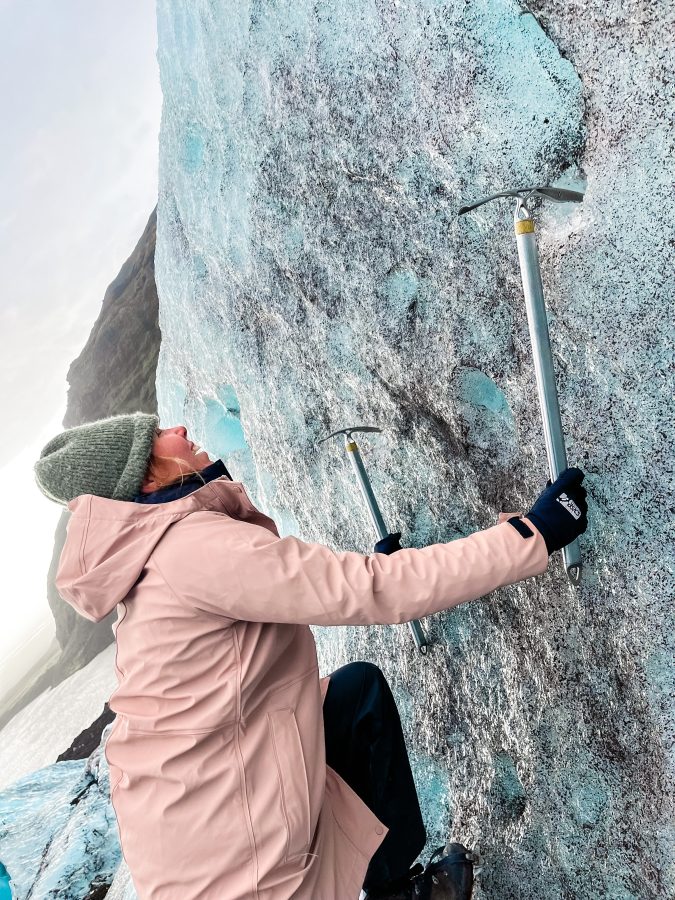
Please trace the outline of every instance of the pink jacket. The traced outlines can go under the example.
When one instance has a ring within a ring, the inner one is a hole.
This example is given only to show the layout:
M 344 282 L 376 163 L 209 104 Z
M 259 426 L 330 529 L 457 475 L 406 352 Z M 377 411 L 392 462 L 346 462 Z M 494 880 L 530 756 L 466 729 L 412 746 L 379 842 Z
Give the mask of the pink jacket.
M 401 623 L 440 611 L 545 570 L 549 558 L 540 533 L 526 540 L 506 522 L 451 543 L 370 556 L 337 551 L 290 536 L 280 539 L 274 522 L 253 506 L 241 483 L 219 478 L 170 503 L 147 505 L 82 495 L 67 504 L 72 512 L 56 581 L 60 594 L 89 620 L 100 620 L 118 604 L 116 667 L 119 685 L 109 701 L 117 716 L 106 750 L 122 849 L 141 900 L 357 900 L 369 861 L 388 831 L 337 773 L 325 765 L 322 704 L 329 679 L 320 679 L 311 625 Z

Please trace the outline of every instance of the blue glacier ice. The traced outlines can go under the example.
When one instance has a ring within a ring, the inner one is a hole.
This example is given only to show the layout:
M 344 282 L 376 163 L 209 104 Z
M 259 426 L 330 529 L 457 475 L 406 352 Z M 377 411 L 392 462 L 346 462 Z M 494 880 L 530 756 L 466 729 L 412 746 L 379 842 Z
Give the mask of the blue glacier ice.
M 582 542 L 586 576 L 580 590 L 569 587 L 556 561 L 546 575 L 424 622 L 435 644 L 427 659 L 416 654 L 406 627 L 314 628 L 324 673 L 354 658 L 370 659 L 382 666 L 399 700 L 429 832 L 427 852 L 452 836 L 478 848 L 486 860 L 477 899 L 551 900 L 564 896 L 632 900 L 675 893 L 672 820 L 673 748 L 673 370 L 672 163 L 671 62 L 665 38 L 675 23 L 673 11 L 595 0 L 586 3 L 431 0 L 184 2 L 158 0 L 158 55 L 163 93 L 156 269 L 163 336 L 157 386 L 163 423 L 185 422 L 286 532 L 337 548 L 370 552 L 375 539 L 340 442 L 316 443 L 332 430 L 358 424 L 378 425 L 384 433 L 358 440 L 386 521 L 412 547 L 451 539 L 494 522 L 500 510 L 526 510 L 546 480 L 547 467 L 508 200 L 457 219 L 458 207 L 496 190 L 547 182 L 586 191 L 583 205 L 542 206 L 535 216 L 569 459 L 584 468 L 591 499 L 590 527 Z
M 10 875 L 15 900 L 81 900 L 95 883 L 110 884 L 122 858 L 115 816 L 109 798 L 109 777 L 102 744 L 88 760 L 61 761 L 25 775 L 0 791 L 0 856 Z

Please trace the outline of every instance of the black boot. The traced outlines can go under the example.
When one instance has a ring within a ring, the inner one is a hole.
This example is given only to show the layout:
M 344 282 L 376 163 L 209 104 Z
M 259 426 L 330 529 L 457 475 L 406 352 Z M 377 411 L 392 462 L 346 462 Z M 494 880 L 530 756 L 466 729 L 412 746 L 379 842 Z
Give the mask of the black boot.
M 433 853 L 423 874 L 414 878 L 411 900 L 471 900 L 474 880 L 474 865 L 478 864 L 479 860 L 477 855 L 468 851 L 461 843 L 449 843 L 444 847 L 440 847 Z M 442 856 L 438 861 L 434 863 L 435 856 Z

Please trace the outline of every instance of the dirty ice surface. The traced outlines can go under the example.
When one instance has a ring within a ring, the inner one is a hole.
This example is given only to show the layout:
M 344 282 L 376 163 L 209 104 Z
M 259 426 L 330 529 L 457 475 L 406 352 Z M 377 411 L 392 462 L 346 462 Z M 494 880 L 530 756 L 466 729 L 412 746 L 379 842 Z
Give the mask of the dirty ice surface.
M 565 581 L 557 558 L 546 575 L 424 622 L 435 645 L 426 659 L 415 653 L 407 626 L 315 629 L 323 672 L 360 657 L 380 664 L 396 693 L 428 827 L 427 853 L 451 837 L 478 848 L 487 861 L 477 896 L 545 900 L 567 896 L 631 900 L 675 893 L 671 796 L 673 763 L 673 353 L 672 178 L 672 56 L 667 47 L 674 11 L 595 0 L 585 3 L 437 0 L 213 3 L 158 0 L 158 55 L 164 97 L 156 265 L 163 336 L 157 389 L 163 425 L 185 422 L 200 443 L 224 461 L 284 534 L 369 553 L 375 537 L 339 439 L 317 446 L 318 438 L 347 425 L 378 425 L 384 433 L 358 439 L 386 522 L 410 547 L 448 540 L 494 523 L 500 510 L 527 510 L 546 480 L 547 469 L 509 203 L 501 200 L 458 219 L 457 208 L 486 194 L 526 184 L 553 183 L 587 191 L 583 205 L 548 206 L 534 211 L 569 460 L 585 469 L 591 500 L 590 527 L 582 542 L 586 574 L 578 591 Z

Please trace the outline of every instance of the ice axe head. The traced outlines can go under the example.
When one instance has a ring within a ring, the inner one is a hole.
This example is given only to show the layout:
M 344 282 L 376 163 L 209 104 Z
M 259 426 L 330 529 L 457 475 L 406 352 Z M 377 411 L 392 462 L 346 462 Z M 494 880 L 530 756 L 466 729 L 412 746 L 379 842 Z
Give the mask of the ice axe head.
M 345 434 L 345 442 L 348 443 L 353 440 L 352 437 L 352 433 L 357 432 L 381 432 L 381 429 L 371 426 L 353 426 L 345 429 L 338 430 L 319 440 L 317 444 L 324 442 L 330 438 L 341 434 Z
M 576 191 L 549 186 L 532 186 L 501 192 L 481 199 L 473 204 L 461 207 L 457 215 L 462 215 L 498 198 L 509 197 L 516 197 L 523 205 L 531 196 L 558 203 L 571 202 L 579 202 L 583 200 L 584 194 Z

